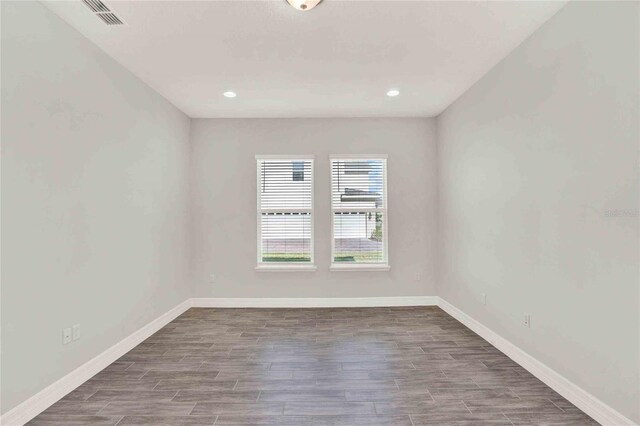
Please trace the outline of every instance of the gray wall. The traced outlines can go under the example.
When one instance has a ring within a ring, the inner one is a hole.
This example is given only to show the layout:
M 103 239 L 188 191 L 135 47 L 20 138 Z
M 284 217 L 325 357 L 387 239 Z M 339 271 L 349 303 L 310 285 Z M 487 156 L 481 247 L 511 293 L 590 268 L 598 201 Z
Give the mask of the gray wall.
M 193 120 L 189 147 L 189 119 L 37 2 L 2 4 L 2 387 L 3 413 L 189 297 L 348 297 L 440 295 L 638 423 L 640 332 L 638 277 L 638 3 L 571 3 L 447 110 L 436 122 L 432 119 L 247 119 Z M 316 154 L 316 273 L 255 273 L 256 250 L 256 203 L 255 154 Z M 389 155 L 390 272 L 330 272 L 329 154 L 380 153 Z M 61 329 L 80 323 L 83 338 L 65 347 L 61 342 Z M 533 315 L 530 330 L 521 325 L 524 313 Z M 480 292 L 488 295 L 486 307 L 480 303 Z
M 2 412 L 10 409 L 189 297 L 188 272 L 188 147 L 189 119 L 38 2 L 2 2 L 2 7 L 2 212 L 2 358 Z M 62 329 L 80 323 L 82 339 L 63 347 Z
M 441 246 L 439 295 L 636 422 L 640 422 L 639 335 L 638 117 L 639 3 L 575 2 L 570 3 L 442 114 L 438 119 L 438 150 Z M 531 329 L 523 327 L 523 314 L 531 313 Z M 480 303 L 480 293 L 487 293 L 487 306 Z
M 435 295 L 436 220 L 435 119 L 197 119 L 192 121 L 193 224 L 194 228 L 193 269 L 197 297 L 354 297 Z M 256 272 L 256 154 L 315 154 L 315 255 L 318 268 L 317 272 Z M 329 272 L 331 232 L 329 154 L 388 154 L 389 259 L 391 267 L 390 272 Z M 209 278 L 211 272 L 217 275 L 213 283 Z M 415 280 L 417 272 L 421 275 L 420 281 Z

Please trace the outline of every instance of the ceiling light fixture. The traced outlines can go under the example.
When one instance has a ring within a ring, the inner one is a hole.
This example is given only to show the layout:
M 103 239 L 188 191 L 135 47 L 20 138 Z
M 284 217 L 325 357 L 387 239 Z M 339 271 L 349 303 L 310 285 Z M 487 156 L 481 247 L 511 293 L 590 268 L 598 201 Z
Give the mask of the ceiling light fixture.
M 387 92 L 387 96 L 391 97 L 395 97 L 399 95 L 401 93 L 397 90 L 393 89 L 394 90 L 390 90 Z
M 238 95 L 235 92 L 231 91 L 227 91 L 223 93 L 223 97 L 224 96 L 228 98 L 234 98 Z
M 298 10 L 303 11 L 308 11 L 312 9 L 320 3 L 323 1 L 321 0 L 286 0 L 291 6 Z

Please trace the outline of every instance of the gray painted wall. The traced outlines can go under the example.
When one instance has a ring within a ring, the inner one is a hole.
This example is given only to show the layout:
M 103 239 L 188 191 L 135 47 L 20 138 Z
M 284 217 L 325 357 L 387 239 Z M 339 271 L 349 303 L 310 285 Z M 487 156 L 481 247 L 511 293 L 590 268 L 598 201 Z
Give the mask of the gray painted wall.
M 4 413 L 186 299 L 190 294 L 188 271 L 188 146 L 189 119 L 38 2 L 2 2 L 2 10 L 2 165 L 2 309 L 1 404 Z M 62 346 L 62 329 L 80 323 L 82 339 Z
M 192 121 L 193 224 L 194 228 L 193 267 L 197 297 L 354 297 L 435 295 L 436 220 L 435 119 L 196 119 Z M 256 154 L 315 154 L 315 255 L 318 268 L 317 272 L 256 272 Z M 387 272 L 329 272 L 331 231 L 329 154 L 388 154 L 389 251 L 391 270 Z M 213 283 L 209 278 L 211 273 L 217 275 Z M 421 275 L 420 280 L 415 280 L 417 272 Z
M 630 2 L 572 2 L 467 92 L 438 118 L 438 163 L 439 171 L 441 264 L 439 295 L 636 422 L 640 422 L 640 366 L 638 178 L 639 4 Z M 531 329 L 523 327 L 523 314 L 531 313 Z M 480 303 L 480 293 L 487 293 L 487 306 Z
M 194 120 L 189 149 L 189 119 L 37 2 L 2 2 L 2 412 L 7 411 L 190 296 L 211 297 L 332 297 L 440 295 L 634 420 L 638 421 L 640 343 L 638 273 L 638 3 L 571 3 L 437 119 L 416 119 Z M 316 262 L 320 268 L 314 273 L 255 273 L 256 187 L 254 154 L 316 154 Z M 390 272 L 330 272 L 329 154 L 384 153 L 389 155 Z M 61 343 L 61 329 L 80 323 L 83 338 L 65 347 Z M 533 315 L 530 330 L 521 325 L 524 312 Z M 480 304 L 480 292 L 488 295 L 487 306 Z

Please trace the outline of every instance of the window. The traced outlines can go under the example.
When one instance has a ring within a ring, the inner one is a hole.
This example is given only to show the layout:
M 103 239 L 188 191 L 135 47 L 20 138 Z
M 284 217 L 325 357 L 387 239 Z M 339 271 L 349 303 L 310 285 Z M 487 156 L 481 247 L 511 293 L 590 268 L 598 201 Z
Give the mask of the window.
M 331 188 L 332 228 L 332 269 L 388 269 L 387 232 L 386 158 L 380 156 L 347 158 L 337 157 L 331 159 Z
M 295 181 L 304 181 L 304 168 L 305 162 L 303 161 L 296 161 L 292 162 L 293 169 L 292 174 L 292 180 Z
M 258 244 L 257 269 L 267 270 L 276 269 L 314 269 L 313 238 L 313 159 L 301 157 L 290 158 L 257 156 L 258 197 Z

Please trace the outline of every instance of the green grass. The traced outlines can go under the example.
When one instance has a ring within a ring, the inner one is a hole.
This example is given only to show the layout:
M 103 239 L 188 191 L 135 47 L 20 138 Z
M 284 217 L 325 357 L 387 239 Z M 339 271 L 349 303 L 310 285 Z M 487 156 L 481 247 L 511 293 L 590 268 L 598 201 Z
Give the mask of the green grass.
M 374 263 L 379 263 L 382 258 L 382 251 L 374 251 L 370 252 L 338 252 L 334 258 L 334 262 Z M 311 261 L 310 255 L 307 253 L 264 253 L 262 259 L 263 262 L 286 262 L 290 263 L 307 262 Z
M 340 252 L 334 256 L 334 262 L 344 262 L 367 263 L 380 263 L 383 256 L 381 251 L 373 251 L 371 252 Z
M 311 260 L 310 255 L 306 253 L 264 253 L 262 259 L 263 262 L 310 262 Z

